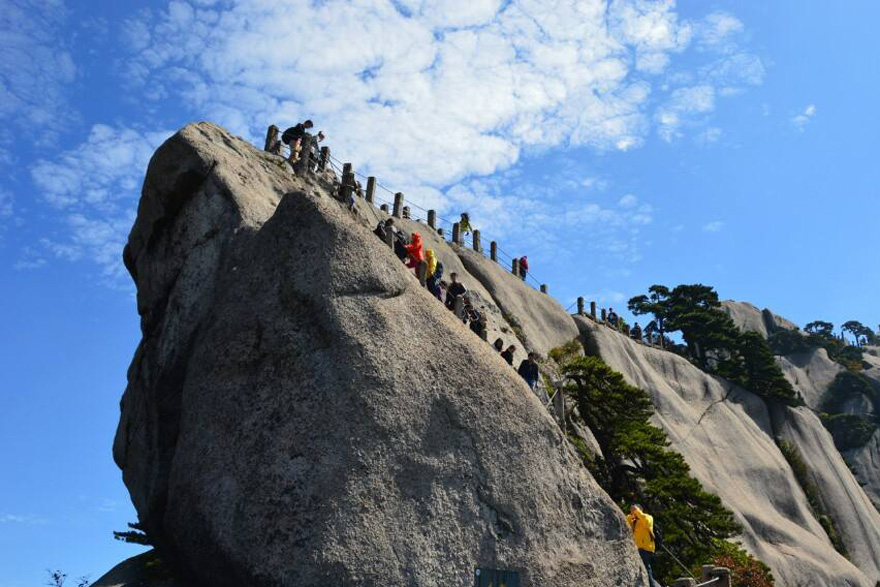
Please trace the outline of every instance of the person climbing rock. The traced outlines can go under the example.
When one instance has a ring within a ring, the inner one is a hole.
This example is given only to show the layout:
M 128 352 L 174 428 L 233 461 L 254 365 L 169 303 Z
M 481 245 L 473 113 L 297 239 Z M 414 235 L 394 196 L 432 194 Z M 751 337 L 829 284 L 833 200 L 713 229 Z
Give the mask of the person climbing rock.
M 641 341 L 642 339 L 642 330 L 638 323 L 635 323 L 630 331 L 630 335 L 634 340 Z
M 525 255 L 519 259 L 519 273 L 522 280 L 525 281 L 529 268 L 527 257 Z
M 282 135 L 282 142 L 290 146 L 290 162 L 296 162 L 298 155 L 298 151 L 301 140 L 308 130 L 313 127 L 313 123 L 311 120 L 307 120 L 285 130 Z
M 523 377 L 523 378 L 532 390 L 534 391 L 538 381 L 539 375 L 539 369 L 537 364 L 535 361 L 535 353 L 530 352 L 525 360 L 522 361 L 518 369 L 518 374 Z
M 418 266 L 419 262 L 425 260 L 423 249 L 422 238 L 419 232 L 414 232 L 411 239 L 411 243 L 405 246 L 408 258 L 406 264 L 410 268 L 414 268 Z
M 503 352 L 504 348 L 504 344 L 502 338 L 498 338 L 494 341 L 493 345 L 494 349 L 499 353 Z
M 468 213 L 462 213 L 460 218 L 459 225 L 459 231 L 461 235 L 467 234 L 472 232 L 472 228 L 470 222 Z
M 393 234 L 396 230 L 394 223 L 393 218 L 389 218 L 384 221 L 380 221 L 377 225 L 374 232 L 384 243 L 389 230 Z
M 617 328 L 619 321 L 619 317 L 613 309 L 609 307 L 607 318 L 608 323 L 613 327 Z
M 652 516 L 644 512 L 642 506 L 636 504 L 632 504 L 630 513 L 626 518 L 633 532 L 634 539 L 640 556 L 648 574 L 649 584 L 652 587 L 657 584 L 653 576 L 652 566 L 655 555 L 656 546 L 654 532 L 654 522 Z
M 514 354 L 517 348 L 513 345 L 510 345 L 506 350 L 501 353 L 501 357 L 510 365 L 513 365 Z
M 457 281 L 457 273 L 450 273 L 450 282 L 447 287 L 446 304 L 447 308 L 453 311 L 455 310 L 455 301 L 456 297 L 465 295 L 468 291 L 464 285 Z

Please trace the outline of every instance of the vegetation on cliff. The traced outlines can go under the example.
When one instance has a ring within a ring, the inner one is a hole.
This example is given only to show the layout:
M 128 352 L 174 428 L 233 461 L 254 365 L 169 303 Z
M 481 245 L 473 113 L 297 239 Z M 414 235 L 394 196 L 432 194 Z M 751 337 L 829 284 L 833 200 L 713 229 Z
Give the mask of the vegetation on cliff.
M 636 315 L 651 314 L 654 318 L 645 330 L 654 329 L 663 332 L 680 332 L 685 345 L 671 349 L 682 354 L 703 370 L 723 377 L 744 387 L 765 398 L 774 399 L 793 406 L 801 403 L 794 390 L 775 362 L 772 350 L 766 340 L 758 333 L 741 331 L 723 310 L 717 294 L 712 287 L 700 284 L 678 285 L 673 290 L 661 285 L 651 285 L 648 294 L 634 297 L 629 300 L 628 307 Z
M 699 481 L 690 474 L 690 468 L 681 455 L 669 448 L 670 443 L 664 431 L 649 422 L 654 409 L 647 393 L 627 383 L 622 376 L 596 357 L 577 357 L 567 349 L 561 347 L 550 354 L 563 361 L 564 391 L 577 404 L 579 417 L 593 433 L 601 449 L 601 456 L 595 455 L 573 438 L 580 449 L 584 463 L 602 487 L 624 509 L 634 502 L 642 503 L 655 518 L 655 525 L 662 530 L 665 548 L 689 567 L 707 563 L 732 554 L 742 561 L 749 573 L 766 578 L 764 582 L 753 585 L 773 585 L 772 576 L 766 566 L 751 558 L 738 546 L 730 541 L 740 530 L 731 513 L 716 496 L 705 491 Z M 660 554 L 655 569 L 658 577 L 668 583 L 681 574 L 672 557 Z

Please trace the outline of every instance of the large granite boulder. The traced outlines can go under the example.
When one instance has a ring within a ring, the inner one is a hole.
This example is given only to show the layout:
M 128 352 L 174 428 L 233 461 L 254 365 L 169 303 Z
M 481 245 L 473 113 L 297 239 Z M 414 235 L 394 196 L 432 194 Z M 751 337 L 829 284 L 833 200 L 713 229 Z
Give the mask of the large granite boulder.
M 731 300 L 721 301 L 721 309 L 728 314 L 737 326 L 744 331 L 756 331 L 766 338 L 777 329 L 798 330 L 798 326 L 792 322 L 766 309 L 762 310 L 747 302 L 740 302 Z
M 656 409 L 654 421 L 666 431 L 673 449 L 683 456 L 697 479 L 711 492 L 719 496 L 743 527 L 741 540 L 745 548 L 770 566 L 780 587 L 807 585 L 814 587 L 873 587 L 880 578 L 871 567 L 860 569 L 837 552 L 810 507 L 807 498 L 775 441 L 775 432 L 769 408 L 760 397 L 725 380 L 705 373 L 677 354 L 641 344 L 586 317 L 575 316 L 588 354 L 599 356 L 630 383 L 649 393 Z M 819 450 L 805 451 L 816 458 L 812 465 L 820 466 Z M 870 532 L 850 536 L 852 540 L 872 536 Z M 839 455 L 829 461 L 838 464 Z M 853 510 L 853 517 L 864 510 Z M 843 475 L 838 466 L 834 474 Z M 851 483 L 844 489 L 853 490 Z
M 514 371 L 423 289 L 361 220 L 326 193 L 327 178 L 294 179 L 279 158 L 266 154 L 204 122 L 186 128 L 167 141 L 152 158 L 125 258 L 136 284 L 143 336 L 130 368 L 113 452 L 140 518 L 167 561 L 187 580 L 207 587 L 468 585 L 477 566 L 518 569 L 526 586 L 639 586 L 647 584 L 623 515 L 588 474 L 552 419 Z

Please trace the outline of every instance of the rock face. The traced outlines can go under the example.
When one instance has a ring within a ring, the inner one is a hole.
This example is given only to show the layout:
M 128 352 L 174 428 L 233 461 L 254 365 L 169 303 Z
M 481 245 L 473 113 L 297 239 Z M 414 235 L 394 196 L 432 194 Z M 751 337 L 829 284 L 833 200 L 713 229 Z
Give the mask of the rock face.
M 808 407 L 819 410 L 825 393 L 838 374 L 844 370 L 842 366 L 829 358 L 825 349 L 817 348 L 804 352 L 776 358 L 778 364 L 783 373 L 801 395 Z
M 777 315 L 766 309 L 762 310 L 749 303 L 729 300 L 721 302 L 721 309 L 727 313 L 742 331 L 756 331 L 766 338 L 776 329 L 798 330 L 797 325 L 790 321 Z
M 702 372 L 686 360 L 672 353 L 642 345 L 587 318 L 574 317 L 584 338 L 587 353 L 599 356 L 614 369 L 622 373 L 628 382 L 648 392 L 656 409 L 655 422 L 664 429 L 672 442 L 672 448 L 683 455 L 695 476 L 709 491 L 718 495 L 743 527 L 742 540 L 744 547 L 771 567 L 780 587 L 797 586 L 873 587 L 880 578 L 873 563 L 861 569 L 836 552 L 825 532 L 811 511 L 806 497 L 774 440 L 774 423 L 767 405 L 761 398 L 720 378 Z M 870 537 L 875 550 L 880 541 L 864 528 L 850 535 L 852 542 Z M 820 454 L 818 449 L 804 451 L 811 456 Z M 840 496 L 842 508 L 847 495 L 842 489 Z M 804 427 L 811 433 L 825 432 L 820 429 Z M 820 448 L 827 451 L 828 446 L 824 438 Z M 844 476 L 838 466 L 833 475 Z M 842 464 L 838 454 L 831 462 Z M 852 516 L 865 511 L 853 509 Z M 854 489 L 850 483 L 844 490 Z
M 545 356 L 554 348 L 561 346 L 578 337 L 578 330 L 573 320 L 555 299 L 532 288 L 497 264 L 478 253 L 462 248 L 458 248 L 459 255 L 468 271 L 481 282 L 490 293 L 502 311 L 516 321 L 522 329 L 525 344 L 529 351 L 533 351 Z
M 845 452 L 847 459 L 853 466 L 859 480 L 863 485 L 865 491 L 876 506 L 880 509 L 880 430 L 877 430 L 865 446 Z M 868 366 L 862 373 L 873 383 L 876 390 L 880 391 L 880 347 L 867 345 L 864 349 L 863 360 Z M 863 414 L 867 410 L 872 410 L 874 406 L 863 406 Z
M 151 161 L 125 260 L 137 285 L 143 337 L 131 365 L 113 452 L 140 518 L 168 560 L 191 581 L 206 586 L 466 586 L 476 566 L 517 569 L 528 586 L 641 586 L 647 583 L 622 514 L 587 473 L 551 418 L 515 372 L 425 290 L 370 231 L 369 219 L 357 218 L 327 194 L 327 177 L 299 181 L 285 170 L 283 162 L 204 122 L 186 128 L 163 144 Z
M 823 508 L 833 521 L 850 560 L 869 578 L 880 581 L 880 515 L 854 477 L 836 448 L 831 436 L 814 413 L 807 408 L 793 408 L 779 407 L 772 410 L 774 425 L 777 435 L 797 448 L 807 467 L 809 475 L 817 490 L 817 496 Z

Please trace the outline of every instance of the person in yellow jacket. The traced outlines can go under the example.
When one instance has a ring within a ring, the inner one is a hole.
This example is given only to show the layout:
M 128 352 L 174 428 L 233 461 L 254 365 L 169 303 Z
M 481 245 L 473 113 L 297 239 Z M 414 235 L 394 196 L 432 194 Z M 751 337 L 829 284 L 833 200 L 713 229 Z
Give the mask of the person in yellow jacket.
M 632 504 L 630 513 L 626 518 L 633 532 L 634 539 L 640 556 L 648 574 L 649 581 L 649 585 L 653 587 L 656 583 L 653 576 L 652 565 L 655 554 L 656 547 L 653 517 L 643 511 L 642 506 L 636 504 Z
M 427 271 L 426 277 L 431 278 L 434 274 L 436 270 L 437 266 L 437 260 L 434 251 L 431 249 L 427 249 L 426 253 Z

